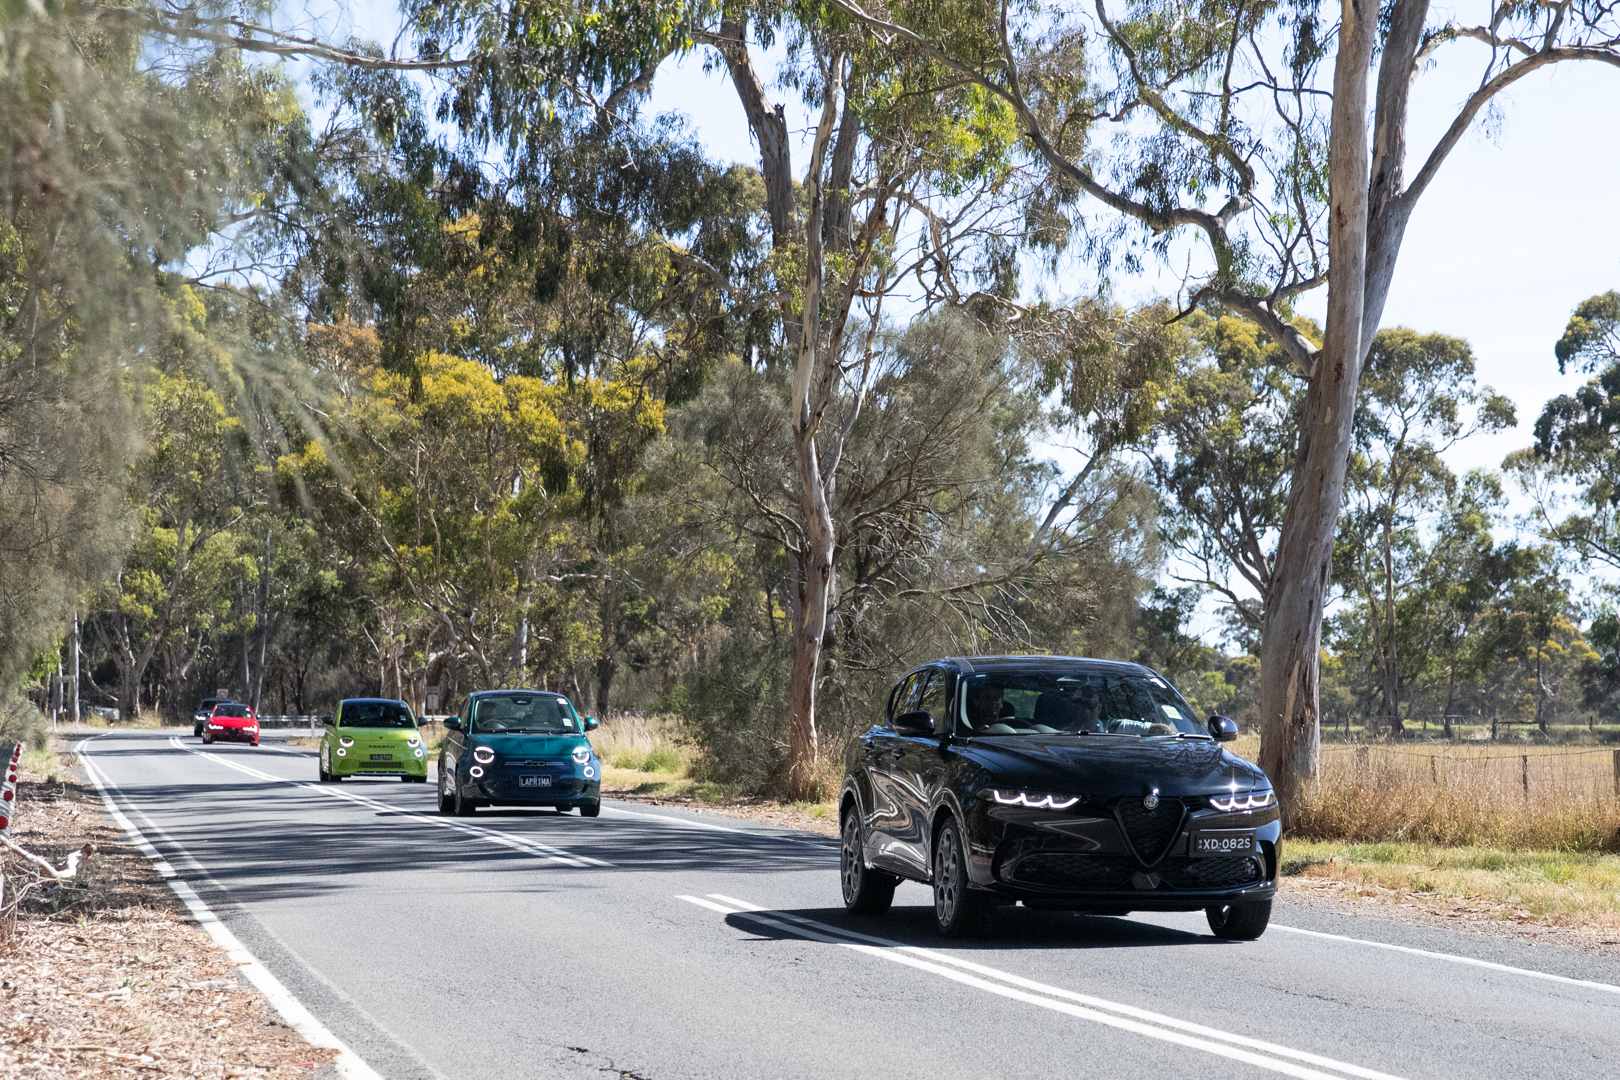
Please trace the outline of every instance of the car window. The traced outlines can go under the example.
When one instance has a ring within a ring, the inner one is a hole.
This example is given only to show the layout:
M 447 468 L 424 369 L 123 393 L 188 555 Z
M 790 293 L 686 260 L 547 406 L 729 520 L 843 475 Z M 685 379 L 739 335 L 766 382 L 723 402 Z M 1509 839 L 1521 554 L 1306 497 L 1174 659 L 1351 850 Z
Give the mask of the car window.
M 249 706 L 233 704 L 222 704 L 215 707 L 214 715 L 218 716 L 242 718 L 252 715 Z
M 1140 737 L 1208 734 L 1192 709 L 1168 682 L 1150 673 L 1031 668 L 977 673 L 963 678 L 957 702 L 959 733 L 986 735 L 1057 734 L 1101 734 Z
M 927 680 L 923 685 L 914 709 L 926 711 L 938 722 L 943 722 L 949 710 L 946 695 L 948 684 L 948 675 L 943 671 L 936 669 L 924 673 Z
M 501 694 L 480 695 L 475 701 L 469 715 L 469 732 L 476 734 L 573 734 L 581 731 L 578 715 L 569 701 L 559 695 L 536 693 Z
M 388 701 L 350 701 L 340 704 L 337 726 L 341 727 L 398 729 L 415 728 L 416 724 L 409 709 L 401 703 Z
M 893 692 L 888 720 L 892 723 L 894 717 L 912 710 L 915 706 L 921 686 L 921 679 L 927 672 L 910 674 L 898 684 Z

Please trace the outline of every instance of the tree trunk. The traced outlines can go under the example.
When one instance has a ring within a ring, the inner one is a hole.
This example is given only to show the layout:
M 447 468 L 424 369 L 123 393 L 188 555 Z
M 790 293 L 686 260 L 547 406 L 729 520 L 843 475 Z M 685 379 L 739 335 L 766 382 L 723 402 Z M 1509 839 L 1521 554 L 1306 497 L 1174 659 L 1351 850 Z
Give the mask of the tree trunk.
M 1309 380 L 1297 459 L 1276 558 L 1279 572 L 1267 604 L 1262 646 L 1261 761 L 1282 801 L 1285 829 L 1292 826 L 1297 794 L 1314 770 L 1319 748 L 1319 646 L 1323 611 L 1330 581 L 1333 542 L 1341 507 L 1362 358 L 1362 327 L 1365 299 L 1368 185 L 1367 107 L 1368 74 L 1379 8 L 1369 0 L 1343 0 L 1339 48 L 1335 66 L 1330 155 L 1329 299 L 1324 344 Z
M 595 662 L 596 685 L 595 710 L 597 717 L 606 717 L 608 710 L 610 689 L 616 670 L 616 661 L 610 652 L 605 649 Z
M 800 586 L 799 617 L 794 628 L 790 689 L 790 712 L 788 797 L 811 802 L 819 798 L 819 751 L 815 717 L 816 684 L 834 578 L 834 527 L 824 487 L 814 438 L 801 432 L 797 433 L 798 466 L 806 542 Z

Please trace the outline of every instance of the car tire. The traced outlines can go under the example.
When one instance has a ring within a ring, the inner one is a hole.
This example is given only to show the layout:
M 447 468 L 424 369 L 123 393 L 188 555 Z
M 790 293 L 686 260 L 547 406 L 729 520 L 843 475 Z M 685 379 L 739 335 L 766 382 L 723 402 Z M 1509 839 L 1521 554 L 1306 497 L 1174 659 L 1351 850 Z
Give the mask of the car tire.
M 465 799 L 462 794 L 458 784 L 453 795 L 453 811 L 455 815 L 463 817 L 472 816 L 476 809 L 476 804 L 473 800 Z
M 212 745 L 214 741 L 213 736 L 209 733 L 205 732 L 202 736 L 202 740 L 205 745 Z
M 1215 937 L 1231 940 L 1256 940 L 1263 934 L 1268 925 L 1272 907 L 1272 900 L 1240 902 L 1223 906 L 1213 906 L 1206 909 L 1206 918 Z
M 952 818 L 941 827 L 934 846 L 933 874 L 934 907 L 937 930 L 947 938 L 962 938 L 980 936 L 984 931 L 996 902 L 992 894 L 971 889 L 960 825 Z
M 450 775 L 441 768 L 440 778 L 437 784 L 437 797 L 439 813 L 450 814 L 454 812 L 454 800 L 451 792 L 446 788 Z
M 601 810 L 600 802 L 596 803 L 584 804 L 579 805 L 579 810 L 582 817 L 587 817 L 592 818 L 600 816 Z
M 841 835 L 840 874 L 843 898 L 846 909 L 852 914 L 879 916 L 887 912 L 891 906 L 899 880 L 895 875 L 872 869 L 865 866 L 863 830 L 858 812 L 851 810 L 845 817 Z
M 258 738 L 254 738 L 251 742 L 251 747 L 257 747 L 261 744 Z

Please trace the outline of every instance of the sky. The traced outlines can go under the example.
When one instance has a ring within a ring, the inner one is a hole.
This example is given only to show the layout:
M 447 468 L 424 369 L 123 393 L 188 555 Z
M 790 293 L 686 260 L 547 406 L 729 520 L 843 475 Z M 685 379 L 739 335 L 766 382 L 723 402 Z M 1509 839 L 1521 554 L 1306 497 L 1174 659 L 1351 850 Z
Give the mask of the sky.
M 1547 399 L 1581 385 L 1585 375 L 1559 375 L 1553 350 L 1575 305 L 1591 295 L 1620 287 L 1620 69 L 1597 63 L 1563 63 L 1534 73 L 1499 97 L 1489 124 L 1476 120 L 1419 203 L 1408 227 L 1383 324 L 1463 337 L 1473 345 L 1479 382 L 1504 393 L 1517 407 L 1518 427 L 1465 440 L 1446 455 L 1453 470 L 1499 467 L 1507 454 L 1531 444 L 1533 423 Z M 654 82 L 649 111 L 683 113 L 712 159 L 759 165 L 738 98 L 721 67 L 705 72 L 702 52 L 663 64 Z M 1410 126 L 1410 177 L 1477 82 L 1482 48 L 1466 41 L 1446 47 L 1415 84 Z M 388 47 L 400 25 L 396 6 L 377 0 L 323 9 L 323 28 L 374 37 Z M 1174 293 L 1178 280 L 1170 267 L 1159 267 L 1138 279 L 1113 282 L 1115 300 L 1132 303 Z M 813 122 L 794 93 L 773 90 L 800 141 L 799 163 Z M 1093 281 L 1055 282 L 1055 292 L 1076 296 L 1093 292 Z M 1326 289 L 1302 300 L 1303 313 L 1322 318 Z M 1201 614 L 1199 630 L 1213 640 L 1217 623 L 1210 603 Z M 1510 501 L 1510 513 L 1527 513 L 1529 501 L 1519 495 Z M 1458 10 L 1459 22 L 1478 17 L 1478 12 Z

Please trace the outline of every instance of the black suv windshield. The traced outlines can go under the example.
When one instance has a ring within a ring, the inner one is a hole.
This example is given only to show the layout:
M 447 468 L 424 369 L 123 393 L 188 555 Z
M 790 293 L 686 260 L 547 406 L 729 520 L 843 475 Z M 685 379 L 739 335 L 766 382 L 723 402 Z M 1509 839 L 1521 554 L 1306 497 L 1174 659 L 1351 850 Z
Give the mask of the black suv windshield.
M 1103 734 L 1141 737 L 1208 734 L 1188 704 L 1168 683 L 1149 673 L 1125 673 L 1108 671 L 1018 669 L 977 673 L 962 678 L 957 705 L 957 730 L 966 735 Z
M 469 715 L 469 732 L 477 734 L 560 734 L 579 733 L 581 729 L 574 709 L 569 701 L 559 695 L 539 693 L 500 693 L 477 697 Z
M 416 727 L 415 722 L 408 708 L 401 703 L 382 701 L 352 701 L 343 703 L 340 708 L 339 726 L 346 727 L 399 729 Z

